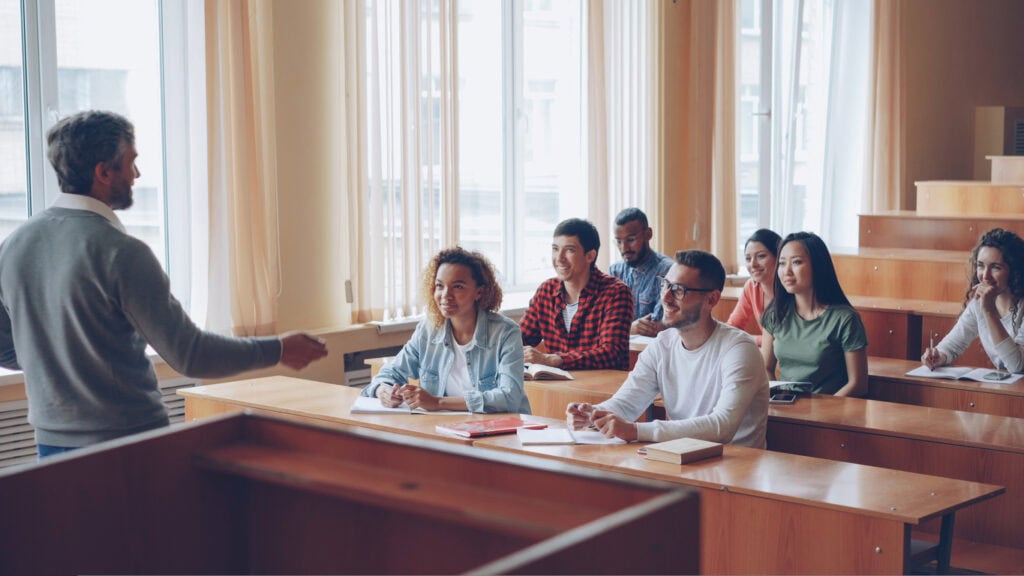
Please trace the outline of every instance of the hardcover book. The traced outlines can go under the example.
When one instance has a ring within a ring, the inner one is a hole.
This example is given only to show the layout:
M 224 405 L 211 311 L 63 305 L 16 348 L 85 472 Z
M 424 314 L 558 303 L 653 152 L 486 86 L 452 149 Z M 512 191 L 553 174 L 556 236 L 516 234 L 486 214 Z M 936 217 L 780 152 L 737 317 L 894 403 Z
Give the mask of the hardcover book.
M 691 438 L 679 438 L 673 440 L 652 444 L 646 446 L 646 455 L 647 459 L 662 461 L 677 464 L 681 464 L 723 455 L 723 444 Z
M 565 370 L 555 367 L 539 364 L 524 364 L 525 370 L 524 379 L 529 380 L 540 380 L 544 379 L 551 380 L 570 380 L 574 379 L 571 373 Z

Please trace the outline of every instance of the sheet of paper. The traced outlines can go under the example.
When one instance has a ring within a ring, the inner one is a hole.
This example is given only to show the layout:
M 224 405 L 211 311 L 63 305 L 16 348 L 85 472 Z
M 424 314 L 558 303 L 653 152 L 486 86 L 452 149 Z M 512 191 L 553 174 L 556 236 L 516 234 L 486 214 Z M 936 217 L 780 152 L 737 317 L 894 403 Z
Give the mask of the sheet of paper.
M 387 407 L 382 405 L 379 398 L 358 396 L 350 409 L 350 413 L 385 413 L 408 414 L 433 414 L 456 415 L 468 415 L 473 413 L 469 411 L 451 411 L 447 410 L 433 411 L 427 411 L 420 408 L 414 409 L 410 408 L 404 403 L 396 407 Z

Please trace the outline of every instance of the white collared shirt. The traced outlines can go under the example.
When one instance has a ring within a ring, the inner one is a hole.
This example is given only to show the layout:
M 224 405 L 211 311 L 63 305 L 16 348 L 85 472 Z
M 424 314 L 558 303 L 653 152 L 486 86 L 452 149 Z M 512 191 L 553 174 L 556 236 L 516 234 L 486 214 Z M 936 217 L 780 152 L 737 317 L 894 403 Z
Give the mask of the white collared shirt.
M 101 215 L 113 224 L 119 230 L 124 233 L 127 233 L 125 227 L 111 208 L 102 202 L 90 196 L 75 194 L 59 193 L 51 207 L 89 211 Z

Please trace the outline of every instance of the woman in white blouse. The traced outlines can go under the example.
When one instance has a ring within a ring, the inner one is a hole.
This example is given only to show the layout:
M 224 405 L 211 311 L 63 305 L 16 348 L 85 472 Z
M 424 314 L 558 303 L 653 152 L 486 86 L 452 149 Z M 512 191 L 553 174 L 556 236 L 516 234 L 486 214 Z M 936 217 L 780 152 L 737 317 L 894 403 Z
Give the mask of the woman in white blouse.
M 937 346 L 926 348 L 921 361 L 931 369 L 951 363 L 958 358 L 977 336 L 995 368 L 1016 373 L 1024 373 L 1024 293 L 1024 240 L 1012 232 L 997 227 L 982 235 L 978 244 L 972 251 L 970 261 L 973 272 L 970 286 L 965 295 L 964 309 L 952 331 Z

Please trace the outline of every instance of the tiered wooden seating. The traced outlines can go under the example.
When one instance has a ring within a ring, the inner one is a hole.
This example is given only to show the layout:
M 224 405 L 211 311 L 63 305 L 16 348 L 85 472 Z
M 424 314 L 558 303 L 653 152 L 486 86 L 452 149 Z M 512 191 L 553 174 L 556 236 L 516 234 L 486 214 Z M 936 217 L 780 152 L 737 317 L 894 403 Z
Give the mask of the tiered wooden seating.
M 861 215 L 859 247 L 847 250 L 833 249 L 833 259 L 844 290 L 861 313 L 868 331 L 870 356 L 918 360 L 923 350 L 932 341 L 939 342 L 954 325 L 962 309 L 963 297 L 969 283 L 969 254 L 982 233 L 998 226 L 1024 235 L 1024 157 L 990 157 L 993 163 L 993 182 L 917 182 L 917 210 Z M 987 366 L 992 364 L 976 341 L 955 363 L 960 365 Z

